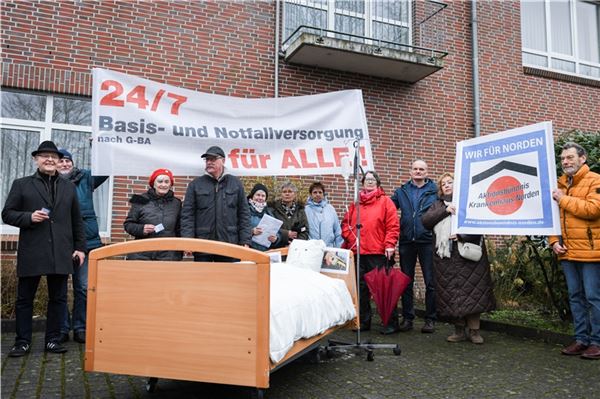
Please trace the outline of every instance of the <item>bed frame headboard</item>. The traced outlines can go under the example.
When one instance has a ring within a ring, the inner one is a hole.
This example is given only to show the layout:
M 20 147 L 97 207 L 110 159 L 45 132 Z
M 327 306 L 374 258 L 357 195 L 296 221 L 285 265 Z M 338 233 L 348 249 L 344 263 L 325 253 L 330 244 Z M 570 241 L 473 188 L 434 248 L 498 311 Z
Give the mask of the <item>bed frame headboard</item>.
M 85 370 L 124 374 L 263 387 L 268 387 L 269 363 L 269 256 L 261 252 L 235 245 L 205 240 L 177 238 L 162 238 L 131 241 L 108 246 L 91 251 L 89 259 L 88 295 L 85 364 Z M 134 252 L 172 250 L 203 252 L 241 259 L 249 263 L 212 263 L 187 261 L 175 262 L 131 261 L 109 258 Z
M 180 238 L 157 238 L 124 242 L 103 247 L 90 252 L 89 257 L 85 370 L 121 374 L 239 385 L 268 388 L 270 370 L 277 366 L 270 363 L 269 349 L 270 258 L 265 253 L 235 245 L 207 240 Z M 167 250 L 201 252 L 241 259 L 240 263 L 216 262 L 123 260 L 124 255 L 136 252 Z M 345 280 L 357 309 L 354 262 L 349 275 L 329 275 Z M 298 344 L 297 352 L 320 337 Z M 358 322 L 357 318 L 347 324 L 355 327 Z

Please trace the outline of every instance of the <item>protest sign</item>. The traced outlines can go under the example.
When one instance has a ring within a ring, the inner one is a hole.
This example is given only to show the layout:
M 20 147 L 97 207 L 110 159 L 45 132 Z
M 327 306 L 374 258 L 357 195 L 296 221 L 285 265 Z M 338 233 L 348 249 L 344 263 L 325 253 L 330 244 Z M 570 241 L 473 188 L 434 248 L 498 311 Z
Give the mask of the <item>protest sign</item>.
M 351 170 L 356 140 L 360 140 L 361 167 L 372 170 L 372 157 L 361 90 L 351 90 L 298 97 L 255 99 L 238 98 L 192 91 L 105 69 L 93 69 L 92 124 L 93 139 L 92 154 L 92 170 L 95 175 L 148 175 L 153 169 L 167 167 L 177 175 L 197 175 L 203 173 L 204 163 L 200 157 L 209 146 L 218 145 L 226 152 L 226 167 L 230 173 L 242 176 L 344 174 Z
M 541 235 L 560 234 L 560 228 L 558 207 L 550 193 L 557 187 L 553 138 L 551 121 L 536 124 L 476 138 L 457 143 L 454 189 L 453 199 L 457 208 L 457 216 L 453 217 L 452 228 L 454 232 L 466 234 L 528 235 Z

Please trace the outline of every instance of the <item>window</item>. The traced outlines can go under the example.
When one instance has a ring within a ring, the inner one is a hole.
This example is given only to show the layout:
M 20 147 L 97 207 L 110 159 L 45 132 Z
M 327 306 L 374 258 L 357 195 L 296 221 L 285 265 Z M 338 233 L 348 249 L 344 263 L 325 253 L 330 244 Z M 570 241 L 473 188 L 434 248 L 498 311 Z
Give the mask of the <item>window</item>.
M 521 0 L 521 9 L 522 55 L 523 65 L 600 80 L 600 5 L 599 1 L 573 0 Z
M 73 156 L 74 164 L 79 168 L 90 168 L 91 104 L 89 99 L 25 92 L 2 90 L 1 95 L 0 146 L 1 155 L 0 192 L 0 209 L 4 207 L 5 200 L 14 179 L 33 174 L 35 170 L 35 165 L 30 154 L 45 140 L 51 140 L 60 148 L 66 148 Z M 102 185 L 94 192 L 94 204 L 102 237 L 108 236 L 110 227 L 110 197 L 112 180 Z M 17 233 L 18 229 L 7 225 L 2 225 L 2 233 Z
M 284 4 L 284 41 L 288 38 L 301 26 L 311 27 L 307 31 L 319 32 L 319 28 L 337 32 L 336 36 L 340 38 L 349 38 L 354 41 L 364 41 L 364 39 L 347 36 L 348 34 L 391 42 L 399 44 L 411 44 L 410 0 L 382 0 L 374 1 L 354 0 L 350 1 L 328 0 L 286 0 Z

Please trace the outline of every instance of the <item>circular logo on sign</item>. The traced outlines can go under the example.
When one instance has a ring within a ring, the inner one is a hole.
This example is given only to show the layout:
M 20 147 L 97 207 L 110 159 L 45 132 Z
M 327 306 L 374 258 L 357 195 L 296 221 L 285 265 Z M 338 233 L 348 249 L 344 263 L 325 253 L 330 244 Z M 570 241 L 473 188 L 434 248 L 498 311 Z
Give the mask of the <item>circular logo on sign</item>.
M 494 180 L 487 190 L 486 195 L 486 203 L 489 209 L 494 213 L 500 215 L 509 215 L 517 211 L 522 206 L 523 200 L 523 191 L 521 183 L 516 178 L 509 176 L 504 176 Z

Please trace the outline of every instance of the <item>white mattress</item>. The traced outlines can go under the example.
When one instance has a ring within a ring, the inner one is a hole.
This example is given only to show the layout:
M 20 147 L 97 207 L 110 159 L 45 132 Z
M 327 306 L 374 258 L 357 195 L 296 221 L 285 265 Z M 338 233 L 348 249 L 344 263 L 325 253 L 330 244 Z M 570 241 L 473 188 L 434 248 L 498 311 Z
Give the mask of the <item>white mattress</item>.
M 313 271 L 280 264 L 271 264 L 270 297 L 270 357 L 273 362 L 279 362 L 298 339 L 311 337 L 319 334 L 331 327 L 343 324 L 355 317 L 355 311 L 350 294 L 343 280 L 328 277 L 324 275 Z

